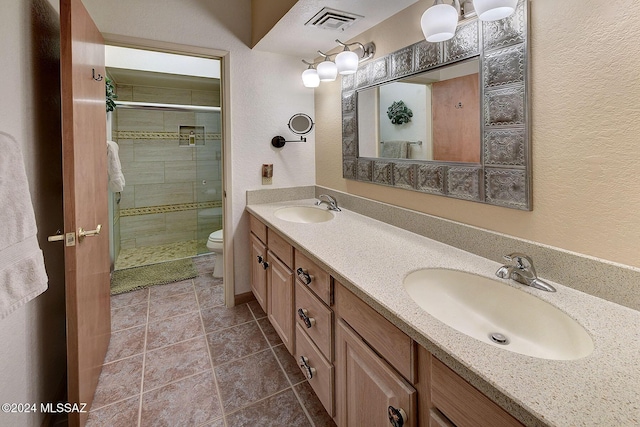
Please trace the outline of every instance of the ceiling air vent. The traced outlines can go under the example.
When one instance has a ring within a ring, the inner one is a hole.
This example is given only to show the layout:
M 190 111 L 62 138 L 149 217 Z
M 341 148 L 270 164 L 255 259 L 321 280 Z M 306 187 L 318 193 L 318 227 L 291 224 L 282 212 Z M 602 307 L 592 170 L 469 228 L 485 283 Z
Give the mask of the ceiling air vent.
M 332 30 L 344 30 L 350 26 L 356 21 L 364 17 L 363 16 L 328 8 L 324 8 L 311 18 L 305 25 L 312 26 L 323 29 Z

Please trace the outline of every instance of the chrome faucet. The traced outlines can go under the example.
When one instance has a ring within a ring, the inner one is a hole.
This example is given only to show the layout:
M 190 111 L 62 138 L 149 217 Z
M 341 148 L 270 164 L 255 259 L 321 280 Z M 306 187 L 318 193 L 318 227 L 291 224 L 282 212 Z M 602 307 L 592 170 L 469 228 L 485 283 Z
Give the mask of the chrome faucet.
M 323 203 L 327 205 L 328 210 L 336 211 L 340 211 L 342 210 L 338 207 L 336 199 L 331 196 L 326 194 L 321 194 L 323 195 L 318 196 L 319 201 L 316 201 L 315 206 L 319 206 Z M 327 200 L 322 200 L 323 198 Z
M 496 272 L 496 276 L 505 279 L 512 279 L 522 284 L 546 291 L 551 292 L 556 292 L 556 289 L 551 285 L 538 278 L 531 258 L 524 254 L 520 253 L 513 253 L 502 257 L 509 263 L 500 267 Z

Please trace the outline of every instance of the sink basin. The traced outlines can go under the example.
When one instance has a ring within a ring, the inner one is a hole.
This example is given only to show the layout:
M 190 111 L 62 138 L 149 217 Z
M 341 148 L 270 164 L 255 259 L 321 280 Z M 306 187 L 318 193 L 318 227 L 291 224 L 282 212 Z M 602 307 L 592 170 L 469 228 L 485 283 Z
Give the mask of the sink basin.
M 326 209 L 308 206 L 291 206 L 278 209 L 273 214 L 280 219 L 292 222 L 301 223 L 319 223 L 328 221 L 334 218 L 334 214 Z
M 573 360 L 587 356 L 594 350 L 593 341 L 581 325 L 556 307 L 532 295 L 498 281 L 462 271 L 442 269 L 423 269 L 408 274 L 402 283 L 412 299 L 428 313 L 449 326 L 467 335 L 483 342 L 506 350 L 539 358 L 559 360 Z

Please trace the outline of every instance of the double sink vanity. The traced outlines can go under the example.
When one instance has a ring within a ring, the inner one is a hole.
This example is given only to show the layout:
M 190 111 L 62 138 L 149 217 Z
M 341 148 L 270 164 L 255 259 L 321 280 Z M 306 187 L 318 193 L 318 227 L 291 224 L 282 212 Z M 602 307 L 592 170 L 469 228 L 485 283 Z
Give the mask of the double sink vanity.
M 553 293 L 510 280 L 512 268 L 346 209 L 334 210 L 330 200 L 307 199 L 248 205 L 251 229 L 252 291 L 329 414 L 339 427 L 358 426 L 519 426 L 640 425 L 640 344 L 638 337 L 640 313 L 556 283 L 549 285 Z M 510 271 L 504 280 L 495 275 L 500 269 Z

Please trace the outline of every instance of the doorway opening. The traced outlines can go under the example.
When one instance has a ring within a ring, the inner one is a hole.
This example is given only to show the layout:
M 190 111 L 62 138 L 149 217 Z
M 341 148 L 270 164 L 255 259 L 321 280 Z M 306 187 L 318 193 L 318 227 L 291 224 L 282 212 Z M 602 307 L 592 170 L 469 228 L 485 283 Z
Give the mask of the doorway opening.
M 107 45 L 106 50 L 106 72 L 116 94 L 114 111 L 108 113 L 107 138 L 117 144 L 125 185 L 109 193 L 109 209 L 111 229 L 110 246 L 112 269 L 118 270 L 188 258 L 209 256 L 217 259 L 222 267 L 223 191 L 223 139 L 221 83 L 221 59 Z

